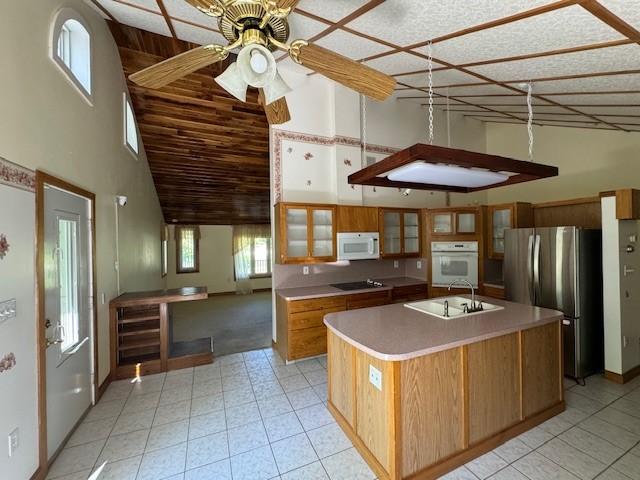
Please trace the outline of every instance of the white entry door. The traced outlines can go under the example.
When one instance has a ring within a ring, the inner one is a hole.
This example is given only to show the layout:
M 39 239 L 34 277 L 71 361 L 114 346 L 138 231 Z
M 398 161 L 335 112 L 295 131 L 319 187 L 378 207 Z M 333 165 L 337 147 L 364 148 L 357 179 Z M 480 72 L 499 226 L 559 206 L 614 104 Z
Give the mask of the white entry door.
M 94 367 L 93 363 L 92 280 L 90 206 L 89 200 L 50 186 L 45 186 L 44 225 L 45 324 L 47 341 L 46 366 L 47 445 L 49 459 L 54 454 L 93 401 L 93 383 Z

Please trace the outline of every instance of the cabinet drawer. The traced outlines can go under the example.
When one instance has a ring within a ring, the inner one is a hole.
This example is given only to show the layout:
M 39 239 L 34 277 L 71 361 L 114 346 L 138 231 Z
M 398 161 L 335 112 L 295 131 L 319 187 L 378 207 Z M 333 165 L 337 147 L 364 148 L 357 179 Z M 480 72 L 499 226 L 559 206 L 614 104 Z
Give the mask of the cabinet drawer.
M 325 326 L 319 326 L 317 327 L 307 328 L 290 332 L 288 342 L 289 360 L 294 360 L 317 355 L 323 354 L 327 352 L 327 330 Z
M 342 310 L 346 310 L 346 301 L 344 296 L 337 296 L 333 297 L 326 297 L 314 299 L 292 301 L 288 302 L 288 313 L 290 314 L 302 312 L 310 312 L 319 310 L 334 309 L 342 308 Z
M 348 296 L 347 301 L 347 310 L 351 310 L 384 305 L 391 303 L 391 291 L 388 290 L 383 292 L 375 292 L 352 295 Z
M 293 313 L 289 315 L 289 330 L 296 330 L 313 327 L 316 327 L 324 325 L 323 320 L 325 315 L 336 312 L 344 311 L 344 308 L 339 307 L 337 308 L 325 309 L 306 312 Z

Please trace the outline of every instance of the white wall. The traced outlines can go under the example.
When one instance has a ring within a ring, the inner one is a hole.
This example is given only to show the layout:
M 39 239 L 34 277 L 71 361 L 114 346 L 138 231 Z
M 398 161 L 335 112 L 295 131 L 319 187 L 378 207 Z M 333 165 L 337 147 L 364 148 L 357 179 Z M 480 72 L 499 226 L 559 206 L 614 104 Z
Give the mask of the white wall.
M 97 270 L 99 365 L 99 381 L 103 381 L 109 372 L 108 300 L 116 296 L 114 198 L 116 194 L 128 195 L 130 203 L 120 211 L 121 283 L 123 291 L 156 289 L 165 286 L 160 274 L 160 228 L 162 216 L 144 152 L 136 159 L 123 147 L 123 121 L 122 96 L 126 86 L 117 49 L 106 23 L 95 11 L 81 0 L 24 0 L 19 2 L 2 2 L 0 9 L 0 43 L 7 48 L 0 49 L 0 90 L 2 94 L 0 124 L 0 156 L 33 170 L 40 169 L 77 185 L 96 194 Z M 35 301 L 32 282 L 21 292 L 19 330 L 8 330 L 6 324 L 0 334 L 3 348 L 21 350 L 16 369 L 0 376 L 0 392 L 10 392 L 17 403 L 9 405 L 7 394 L 0 415 L 0 437 L 6 439 L 8 424 L 19 424 L 21 431 L 21 454 L 10 459 L 6 456 L 6 440 L 0 450 L 0 477 L 15 479 L 27 478 L 33 473 L 37 456 L 37 447 L 33 436 L 37 414 L 33 401 L 35 394 L 34 348 L 36 344 L 33 307 Z M 55 13 L 63 5 L 74 9 L 84 17 L 92 34 L 93 62 L 93 105 L 89 105 L 49 57 L 50 29 Z M 20 270 L 3 271 L 0 276 L 11 279 L 20 277 L 33 263 L 33 253 L 25 250 L 14 257 Z M 25 211 L 20 220 L 32 219 L 34 204 L 33 194 L 27 199 L 21 197 L 8 204 L 16 214 Z M 24 239 L 23 247 L 34 247 L 33 236 Z M 5 215 L 0 216 L 0 230 L 5 230 Z M 102 292 L 108 301 L 103 305 L 99 301 Z M 0 269 L 5 269 L 8 263 L 1 261 Z M 17 375 L 9 383 L 8 375 Z M 15 390 L 7 385 L 19 385 Z
M 491 204 L 510 202 L 517 200 L 535 203 L 592 196 L 604 191 L 640 186 L 640 169 L 637 164 L 640 159 L 640 134 L 603 130 L 566 128 L 546 126 L 534 128 L 534 162 L 557 166 L 560 172 L 558 177 L 488 190 L 488 199 Z M 522 160 L 528 160 L 528 139 L 525 125 L 487 124 L 487 153 L 506 156 Z
M 213 226 L 209 225 L 201 225 L 200 230 L 201 238 L 199 244 L 199 273 L 176 274 L 176 247 L 174 227 L 170 226 L 170 235 L 168 247 L 168 262 L 169 272 L 167 278 L 167 288 L 178 288 L 188 286 L 206 286 L 209 293 L 235 292 L 236 286 L 234 279 L 233 246 L 232 226 L 224 225 Z M 254 289 L 260 289 L 271 288 L 271 278 L 252 279 L 251 284 Z

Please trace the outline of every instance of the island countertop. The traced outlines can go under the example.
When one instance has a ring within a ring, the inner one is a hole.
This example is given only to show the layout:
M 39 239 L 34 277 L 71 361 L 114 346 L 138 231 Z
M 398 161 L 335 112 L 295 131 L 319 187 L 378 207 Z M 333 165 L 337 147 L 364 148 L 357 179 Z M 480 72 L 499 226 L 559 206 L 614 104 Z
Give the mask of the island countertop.
M 502 306 L 504 309 L 465 317 L 446 320 L 408 308 L 402 304 L 398 304 L 327 314 L 323 321 L 331 331 L 350 344 L 376 358 L 386 361 L 402 361 L 477 342 L 561 320 L 564 315 L 558 311 L 479 296 L 477 300 Z

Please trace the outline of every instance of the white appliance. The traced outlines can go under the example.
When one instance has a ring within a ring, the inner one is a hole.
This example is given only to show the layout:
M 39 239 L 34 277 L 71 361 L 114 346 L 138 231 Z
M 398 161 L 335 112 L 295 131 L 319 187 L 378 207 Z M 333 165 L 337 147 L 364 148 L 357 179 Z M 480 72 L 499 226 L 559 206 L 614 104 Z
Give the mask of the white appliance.
M 338 260 L 350 260 L 377 259 L 380 257 L 379 236 L 379 232 L 366 232 L 362 233 L 337 233 L 338 255 Z
M 474 287 L 478 287 L 478 265 L 479 261 L 478 246 L 478 242 L 431 242 L 432 268 L 432 278 L 433 286 L 438 287 L 447 287 L 455 280 L 460 279 L 465 280 L 472 284 Z

